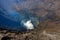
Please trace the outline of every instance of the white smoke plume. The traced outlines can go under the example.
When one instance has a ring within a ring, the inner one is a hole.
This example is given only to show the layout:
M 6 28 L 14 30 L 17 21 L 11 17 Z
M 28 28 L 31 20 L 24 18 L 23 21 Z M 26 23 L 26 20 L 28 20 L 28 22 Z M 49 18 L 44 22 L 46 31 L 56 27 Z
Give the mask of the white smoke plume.
M 34 29 L 34 26 L 31 22 L 31 20 L 26 21 L 28 22 L 23 22 L 24 26 L 28 29 Z

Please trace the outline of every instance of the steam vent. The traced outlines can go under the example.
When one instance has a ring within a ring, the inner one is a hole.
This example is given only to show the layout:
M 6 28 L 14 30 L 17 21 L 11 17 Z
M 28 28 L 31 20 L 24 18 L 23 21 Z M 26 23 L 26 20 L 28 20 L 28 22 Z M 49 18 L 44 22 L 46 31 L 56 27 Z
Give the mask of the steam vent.
M 0 0 L 0 40 L 60 40 L 60 0 Z

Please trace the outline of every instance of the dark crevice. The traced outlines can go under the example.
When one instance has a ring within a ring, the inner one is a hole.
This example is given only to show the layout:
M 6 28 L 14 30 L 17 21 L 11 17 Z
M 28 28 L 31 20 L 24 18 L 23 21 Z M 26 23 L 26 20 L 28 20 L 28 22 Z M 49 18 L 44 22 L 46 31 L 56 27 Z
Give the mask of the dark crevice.
M 3 36 L 1 40 L 11 40 L 11 37 L 5 36 L 4 38 Z

